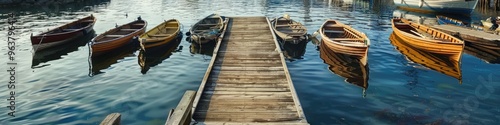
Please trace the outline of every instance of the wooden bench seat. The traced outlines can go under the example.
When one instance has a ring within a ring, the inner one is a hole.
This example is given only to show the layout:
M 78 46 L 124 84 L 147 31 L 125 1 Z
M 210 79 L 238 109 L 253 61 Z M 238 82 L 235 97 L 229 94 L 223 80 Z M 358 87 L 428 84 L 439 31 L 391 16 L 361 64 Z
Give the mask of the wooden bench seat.
M 120 31 L 137 31 L 137 29 L 120 29 Z
M 105 37 L 123 37 L 127 35 L 125 35 L 105 35 Z
M 301 24 L 288 24 L 286 25 L 274 25 L 277 27 L 284 27 L 297 26 L 301 26 Z
M 153 37 L 167 37 L 171 35 L 168 34 L 159 34 L 149 35 L 148 33 L 148 36 Z
M 198 24 L 196 25 L 203 26 L 211 26 L 220 25 L 218 24 Z
M 330 40 L 337 41 L 364 41 L 364 39 L 358 38 L 333 38 Z
M 343 28 L 343 26 L 336 24 L 327 24 L 329 25 L 325 25 L 325 27 L 332 28 Z
M 340 33 L 338 34 L 343 33 L 344 33 L 344 31 L 330 30 L 324 30 L 324 33 Z

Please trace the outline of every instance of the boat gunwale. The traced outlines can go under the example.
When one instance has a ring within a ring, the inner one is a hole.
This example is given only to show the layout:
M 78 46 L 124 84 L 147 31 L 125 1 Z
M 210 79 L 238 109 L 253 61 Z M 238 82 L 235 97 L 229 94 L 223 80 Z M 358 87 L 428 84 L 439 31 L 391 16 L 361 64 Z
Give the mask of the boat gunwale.
M 330 19 L 328 19 L 323 23 L 319 29 L 319 32 L 323 40 L 327 41 L 330 43 L 331 43 L 348 47 L 368 48 L 370 45 L 370 39 L 363 33 L 356 30 L 351 27 L 340 22 L 336 20 Z M 362 39 L 364 39 L 364 42 L 353 42 L 349 42 L 349 44 L 345 43 L 343 43 L 330 39 L 332 38 L 324 34 L 324 27 L 330 22 L 335 22 L 335 24 L 340 25 L 343 30 L 347 31 L 348 29 L 350 34 L 356 35 Z M 355 44 L 351 44 L 353 43 L 357 43 Z M 358 43 L 360 44 L 356 44 Z
M 147 31 L 141 35 L 139 37 L 142 45 L 143 42 L 145 43 L 143 44 L 152 43 L 156 43 L 161 41 L 164 40 L 178 36 L 175 34 L 179 34 L 180 32 L 180 21 L 179 21 L 176 19 L 170 19 L 163 22 L 162 23 L 157 25 L 153 28 Z M 173 22 L 177 23 L 176 31 L 173 33 L 159 33 L 162 34 L 166 34 L 171 36 L 167 36 L 158 38 L 152 38 L 147 34 L 152 31 L 160 29 L 160 26 L 166 25 L 164 26 L 165 28 L 168 22 Z M 142 39 L 146 39 L 146 41 L 143 41 L 142 40 Z M 151 40 L 155 39 L 154 40 L 156 41 L 149 41 Z M 147 39 L 146 37 L 147 35 Z
M 96 19 L 91 13 L 91 15 L 65 24 L 49 30 L 36 35 L 31 36 L 31 39 L 39 37 L 49 37 L 63 35 L 69 34 L 77 32 L 79 32 L 88 28 L 93 27 L 96 21 Z M 76 29 L 72 31 L 63 32 L 57 33 L 49 33 L 58 29 L 68 29 L 67 27 L 74 25 L 77 23 L 84 21 L 84 20 L 88 18 L 89 18 L 93 20 L 91 23 L 84 27 Z M 65 27 L 67 28 L 62 28 Z
M 142 20 L 136 20 L 129 23 L 125 24 L 122 25 L 109 30 L 95 37 L 90 41 L 92 41 L 92 45 L 96 45 L 110 43 L 121 39 L 126 38 L 133 34 L 135 34 L 142 31 L 143 30 L 147 27 L 147 21 L 140 19 Z M 144 22 L 144 24 L 141 28 L 137 29 L 133 32 L 127 34 L 121 37 L 116 37 L 118 38 L 111 39 L 104 41 L 96 41 L 96 39 L 99 40 L 104 38 L 105 36 L 106 35 L 117 32 L 116 30 L 118 30 L 125 26 L 131 25 L 135 23 L 142 22 L 140 21 Z

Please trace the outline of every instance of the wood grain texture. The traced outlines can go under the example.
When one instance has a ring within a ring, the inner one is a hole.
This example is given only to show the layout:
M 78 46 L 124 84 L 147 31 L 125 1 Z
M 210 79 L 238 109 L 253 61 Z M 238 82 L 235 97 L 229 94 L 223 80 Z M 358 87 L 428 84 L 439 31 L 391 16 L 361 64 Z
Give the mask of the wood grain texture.
M 303 114 L 300 104 L 293 87 L 283 55 L 277 45 L 276 39 L 271 29 L 270 24 L 268 19 L 264 17 L 233 17 L 226 28 L 225 35 L 216 47 L 214 54 L 194 104 L 193 120 L 206 124 L 270 124 L 308 124 Z

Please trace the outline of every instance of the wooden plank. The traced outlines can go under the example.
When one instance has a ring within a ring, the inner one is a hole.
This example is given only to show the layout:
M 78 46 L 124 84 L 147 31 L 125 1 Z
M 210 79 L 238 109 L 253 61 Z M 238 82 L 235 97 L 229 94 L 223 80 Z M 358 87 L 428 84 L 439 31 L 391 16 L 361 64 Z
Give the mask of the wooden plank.
M 169 117 L 165 125 L 182 125 L 189 124 L 191 120 L 190 116 L 192 112 L 192 106 L 196 93 L 195 91 L 186 91 L 181 100 L 175 109 L 170 118 Z
M 214 119 L 207 119 L 208 121 L 203 123 L 203 124 L 208 125 L 310 125 L 307 123 L 302 123 L 292 122 L 288 122 L 288 123 L 284 121 L 278 122 L 273 123 L 273 122 L 258 123 L 256 122 L 209 122 L 212 120 L 216 120 Z M 220 119 L 215 119 L 218 120 L 222 120 Z
M 229 94 L 240 95 L 238 94 L 245 95 L 255 94 L 270 95 L 285 95 L 289 94 L 289 89 L 287 88 L 244 88 L 236 87 L 238 88 L 226 87 L 206 87 L 204 93 L 219 94 Z
M 120 125 L 121 114 L 117 113 L 114 113 L 107 115 L 104 120 L 99 124 L 101 125 Z

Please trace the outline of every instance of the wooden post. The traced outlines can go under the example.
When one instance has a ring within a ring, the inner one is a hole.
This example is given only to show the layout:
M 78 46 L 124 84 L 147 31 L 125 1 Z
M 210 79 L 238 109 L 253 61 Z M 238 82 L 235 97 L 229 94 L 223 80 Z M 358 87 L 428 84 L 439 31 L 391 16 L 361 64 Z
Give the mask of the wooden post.
M 120 125 L 121 114 L 117 113 L 114 113 L 107 115 L 105 119 L 99 124 L 101 125 Z
M 173 111 L 172 115 L 168 118 L 166 123 L 164 124 L 167 125 L 189 125 L 191 121 L 191 116 L 192 112 L 191 112 L 193 105 L 194 98 L 196 94 L 196 92 L 191 90 L 187 90 L 189 91 L 186 91 L 181 100 L 177 106 Z

